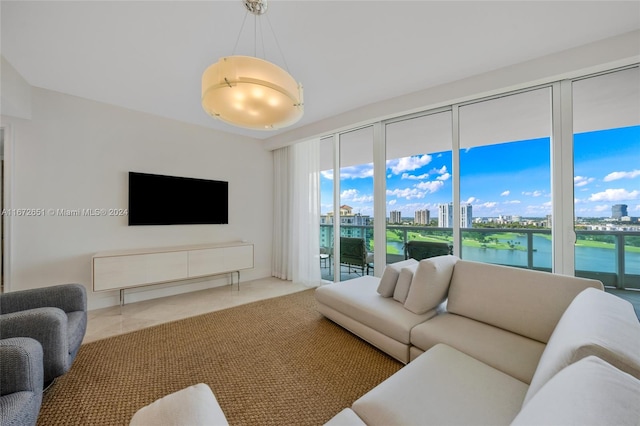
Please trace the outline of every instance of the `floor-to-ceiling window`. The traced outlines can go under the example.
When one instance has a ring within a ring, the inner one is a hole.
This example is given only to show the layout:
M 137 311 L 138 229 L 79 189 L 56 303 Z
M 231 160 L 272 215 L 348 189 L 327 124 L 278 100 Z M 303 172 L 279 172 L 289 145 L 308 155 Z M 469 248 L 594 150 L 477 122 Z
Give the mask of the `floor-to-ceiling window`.
M 451 111 L 444 111 L 388 122 L 385 126 L 386 165 L 386 262 L 390 263 L 410 257 L 419 258 L 435 247 L 453 244 L 452 232 L 448 224 L 442 223 L 438 212 L 445 206 L 451 205 L 452 199 L 452 152 L 451 148 L 452 142 Z
M 465 105 L 459 107 L 460 151 L 460 203 L 448 217 L 458 217 L 461 233 L 461 257 L 468 260 L 540 269 L 551 269 L 551 207 L 553 201 L 551 197 L 551 88 L 542 88 Z
M 334 239 L 334 153 L 334 136 L 321 139 L 320 144 L 320 247 L 320 257 L 321 275 L 323 280 L 333 281 Z
M 575 248 L 575 263 L 576 275 L 600 279 L 606 285 L 621 288 L 640 288 L 640 191 L 640 70 L 636 67 L 574 81 L 572 86 L 573 104 L 575 218 L 576 241 Z
M 410 242 L 447 243 L 464 259 L 566 273 L 599 278 L 608 286 L 640 289 L 640 103 L 640 73 L 636 67 L 570 80 L 566 80 L 377 122 L 372 125 L 331 135 L 327 143 L 322 181 L 322 227 L 327 225 L 321 245 L 333 254 L 333 270 L 326 275 L 343 280 L 372 272 L 372 252 L 380 266 L 407 257 L 406 248 Z M 340 226 L 340 236 L 361 239 L 368 254 L 364 265 L 357 270 L 340 260 L 335 239 L 336 225 Z M 572 227 L 574 217 L 577 242 L 574 247 Z
M 373 237 L 374 204 L 373 141 L 373 127 L 369 126 L 356 130 L 340 134 L 339 139 L 340 164 L 339 175 L 339 205 L 338 212 L 340 228 L 340 252 L 335 262 L 336 268 L 340 273 L 340 280 L 347 280 L 359 276 L 373 273 L 373 252 L 375 244 Z

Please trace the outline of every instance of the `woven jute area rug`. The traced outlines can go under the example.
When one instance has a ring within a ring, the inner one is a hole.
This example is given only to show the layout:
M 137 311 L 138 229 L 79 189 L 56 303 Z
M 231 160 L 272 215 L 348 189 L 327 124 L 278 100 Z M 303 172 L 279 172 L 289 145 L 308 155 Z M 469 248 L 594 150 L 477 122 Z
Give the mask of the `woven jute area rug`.
M 126 425 L 138 409 L 168 394 L 197 383 L 205 383 L 210 386 L 231 425 L 321 425 L 402 367 L 400 363 L 326 319 L 317 312 L 312 289 L 301 292 L 173 322 L 82 345 L 79 353 L 69 373 L 59 378 L 44 395 L 38 425 Z

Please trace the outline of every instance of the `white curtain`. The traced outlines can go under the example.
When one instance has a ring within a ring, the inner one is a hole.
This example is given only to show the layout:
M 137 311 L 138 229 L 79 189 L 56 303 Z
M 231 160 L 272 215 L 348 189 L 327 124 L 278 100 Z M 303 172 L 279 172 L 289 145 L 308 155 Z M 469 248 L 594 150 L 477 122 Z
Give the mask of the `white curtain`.
M 289 147 L 285 147 L 274 151 L 274 205 L 272 259 L 272 275 L 278 278 L 286 280 L 292 280 L 291 246 L 290 246 L 292 230 L 290 216 L 291 197 L 290 172 L 289 161 L 290 151 Z
M 319 261 L 319 227 L 320 219 L 319 168 L 319 140 L 311 140 L 274 151 L 274 223 L 272 275 L 311 287 L 315 287 L 321 285 L 321 277 Z

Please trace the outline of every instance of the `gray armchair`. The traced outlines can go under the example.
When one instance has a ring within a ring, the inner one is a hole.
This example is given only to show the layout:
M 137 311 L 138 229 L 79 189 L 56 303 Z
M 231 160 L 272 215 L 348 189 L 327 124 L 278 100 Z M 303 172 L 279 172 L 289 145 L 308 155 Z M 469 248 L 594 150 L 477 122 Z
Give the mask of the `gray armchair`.
M 43 352 L 44 378 L 44 386 L 51 384 L 55 378 L 66 373 L 70 368 L 76 356 L 86 332 L 87 320 L 87 312 L 86 291 L 85 287 L 79 284 L 65 284 L 54 286 L 7 293 L 0 295 L 0 332 L 2 338 L 21 337 L 30 337 L 38 341 L 42 346 Z
M 43 391 L 43 349 L 39 342 L 30 338 L 19 337 L 0 340 L 0 424 L 8 426 L 18 426 L 35 425 L 40 409 Z

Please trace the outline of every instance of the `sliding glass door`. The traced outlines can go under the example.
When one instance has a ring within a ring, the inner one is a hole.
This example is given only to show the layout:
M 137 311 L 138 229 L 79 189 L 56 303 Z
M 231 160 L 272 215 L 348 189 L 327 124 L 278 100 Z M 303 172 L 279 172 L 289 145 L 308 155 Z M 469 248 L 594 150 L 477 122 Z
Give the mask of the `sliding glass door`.
M 369 126 L 364 128 L 345 133 L 339 135 L 340 168 L 339 183 L 339 205 L 338 212 L 340 228 L 340 251 L 336 260 L 336 267 L 341 281 L 352 279 L 364 275 L 373 274 L 373 252 L 374 248 L 373 231 L 374 209 L 373 136 L 373 127 Z
M 411 257 L 419 260 L 426 257 L 428 253 L 449 253 L 449 248 L 453 243 L 451 224 L 443 222 L 439 212 L 450 205 L 452 201 L 452 138 L 451 111 L 443 111 L 387 123 L 385 127 L 386 155 L 386 260 L 388 264 Z
M 640 205 L 640 70 L 636 67 L 576 81 L 572 85 L 573 101 L 575 224 L 576 237 L 575 252 L 576 275 L 598 279 L 610 287 L 640 289 Z

